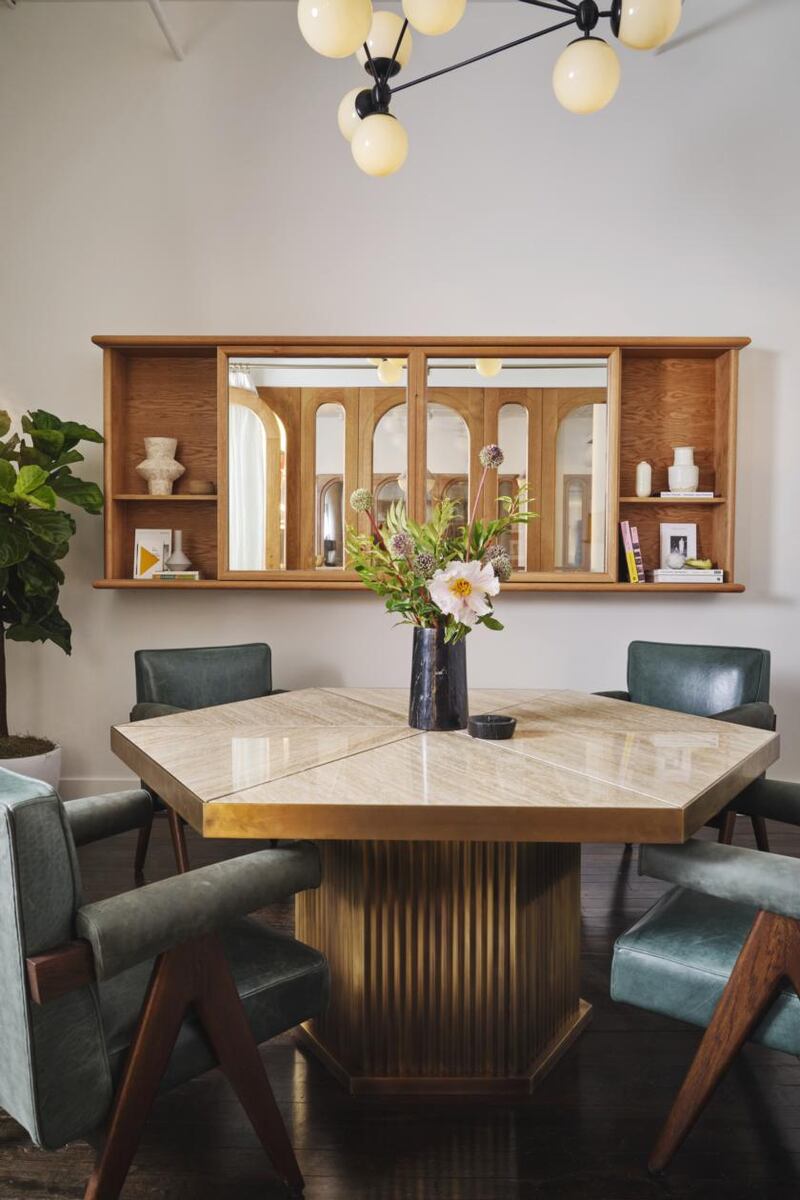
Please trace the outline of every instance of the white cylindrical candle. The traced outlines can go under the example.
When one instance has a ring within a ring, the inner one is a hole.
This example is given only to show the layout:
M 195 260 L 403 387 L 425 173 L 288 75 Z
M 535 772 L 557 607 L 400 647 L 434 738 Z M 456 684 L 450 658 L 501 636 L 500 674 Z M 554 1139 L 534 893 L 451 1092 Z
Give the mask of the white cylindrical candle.
M 636 495 L 641 498 L 650 497 L 652 493 L 652 467 L 648 462 L 642 461 L 637 465 L 636 472 Z

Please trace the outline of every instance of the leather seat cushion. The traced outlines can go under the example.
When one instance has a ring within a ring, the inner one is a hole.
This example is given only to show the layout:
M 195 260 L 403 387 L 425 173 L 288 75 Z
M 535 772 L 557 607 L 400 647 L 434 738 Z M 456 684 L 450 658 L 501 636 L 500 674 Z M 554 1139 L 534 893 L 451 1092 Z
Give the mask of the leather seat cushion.
M 755 908 L 676 887 L 664 896 L 629 930 L 616 941 L 612 967 L 611 994 L 614 999 L 703 1027 L 707 1026 L 756 915 Z M 800 998 L 787 981 L 751 1039 L 795 1055 L 800 1054 Z
M 251 918 L 242 918 L 229 926 L 222 935 L 226 954 L 256 1040 L 259 1044 L 320 1013 L 328 1002 L 329 974 L 326 958 L 320 952 Z M 115 1085 L 119 1079 L 136 1026 L 153 966 L 153 961 L 141 964 L 99 985 L 101 1011 L 112 1077 Z M 160 1090 L 168 1090 L 214 1067 L 216 1060 L 196 1018 L 190 1013 L 183 1025 Z

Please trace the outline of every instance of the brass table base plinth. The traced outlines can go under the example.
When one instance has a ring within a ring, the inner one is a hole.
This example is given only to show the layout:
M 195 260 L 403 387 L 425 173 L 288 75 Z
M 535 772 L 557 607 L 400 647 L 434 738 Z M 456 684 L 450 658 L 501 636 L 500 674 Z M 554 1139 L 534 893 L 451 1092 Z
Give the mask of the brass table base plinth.
M 298 1034 L 353 1094 L 527 1095 L 573 1041 L 589 1019 L 590 1008 L 579 996 L 580 916 L 580 847 L 572 844 L 522 843 L 348 841 L 321 843 L 324 882 L 318 890 L 297 896 L 296 935 L 327 953 L 332 970 L 331 1002 L 326 1012 Z

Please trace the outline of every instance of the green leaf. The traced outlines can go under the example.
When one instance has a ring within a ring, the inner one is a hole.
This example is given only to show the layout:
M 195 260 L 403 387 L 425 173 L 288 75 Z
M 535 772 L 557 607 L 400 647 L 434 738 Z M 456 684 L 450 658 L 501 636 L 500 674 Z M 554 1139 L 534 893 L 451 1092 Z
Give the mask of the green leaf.
M 59 474 L 51 479 L 51 483 L 55 492 L 60 498 L 76 505 L 93 514 L 98 514 L 102 511 L 104 500 L 102 491 L 95 483 L 82 480 L 68 473 Z
M 68 654 L 71 654 L 71 627 L 55 606 L 46 616 L 38 620 L 13 624 L 8 629 L 6 635 L 10 640 L 25 642 L 42 641 L 52 641 Z
M 60 510 L 50 511 L 32 509 L 25 512 L 24 517 L 24 522 L 34 539 L 48 547 L 68 543 L 76 528 L 74 520 L 71 515 Z M 54 557 L 48 548 L 44 552 Z
M 28 494 L 26 498 L 29 503 L 33 504 L 38 508 L 51 510 L 56 508 L 56 495 L 53 489 L 47 485 L 43 485 Z
M 22 498 L 27 498 L 28 494 L 45 484 L 47 480 L 47 472 L 39 466 L 28 465 L 21 468 L 15 482 L 14 491 L 16 495 Z
M 486 628 L 499 631 L 504 629 L 504 625 L 494 617 L 487 614 L 478 619 L 479 623 L 483 624 Z
M 16 568 L 18 576 L 22 582 L 26 596 L 36 596 L 54 599 L 60 585 L 64 580 L 63 571 L 54 563 L 50 563 L 36 555 L 30 555 L 27 559 L 19 563 Z
M 29 432 L 35 448 L 51 459 L 56 459 L 63 449 L 64 443 L 64 435 L 61 431 L 51 430 L 34 429 Z
M 30 537 L 20 522 L 0 516 L 0 568 L 9 567 L 23 560 L 30 551 L 31 545 Z
M 102 444 L 104 440 L 101 434 L 92 428 L 77 422 L 68 421 L 61 424 L 60 429 L 64 436 L 65 448 L 69 449 L 80 441 L 85 441 Z
M 9 413 L 5 410 L 0 410 L 0 437 L 4 437 L 11 427 L 11 418 Z
M 0 459 L 0 489 L 6 492 L 13 492 L 16 480 L 16 472 L 11 463 L 4 459 Z
M 31 433 L 34 429 L 49 430 L 62 430 L 62 421 L 56 416 L 43 410 L 33 410 L 23 415 L 21 423 L 24 432 Z

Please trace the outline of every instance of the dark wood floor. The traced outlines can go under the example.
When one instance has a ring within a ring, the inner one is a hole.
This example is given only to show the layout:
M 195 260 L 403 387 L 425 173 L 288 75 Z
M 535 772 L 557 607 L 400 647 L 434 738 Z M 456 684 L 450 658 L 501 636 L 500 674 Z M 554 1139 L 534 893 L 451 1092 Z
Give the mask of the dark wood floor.
M 644 1171 L 646 1155 L 697 1043 L 698 1031 L 613 1003 L 608 998 L 608 971 L 613 938 L 644 911 L 664 887 L 637 875 L 635 861 L 618 846 L 589 846 L 583 855 L 584 995 L 595 1005 L 593 1024 L 527 1103 L 357 1101 L 347 1096 L 318 1063 L 303 1056 L 287 1037 L 265 1048 L 264 1057 L 307 1180 L 306 1200 L 790 1200 L 800 1194 L 800 1063 L 754 1045 L 747 1048 L 666 1177 L 654 1181 Z M 125 1200 L 271 1200 L 281 1195 L 252 1133 L 223 1079 L 215 1072 L 159 1100 L 124 1193 Z M 0 1114 L 0 1197 L 16 1200 L 57 1200 L 80 1197 L 93 1158 L 88 1146 L 74 1145 L 54 1155 L 35 1150 L 17 1125 Z M 98 898 L 127 888 L 133 842 L 125 836 L 81 852 L 86 898 Z M 152 877 L 172 873 L 164 821 L 157 832 Z M 204 844 L 190 838 L 194 866 L 231 853 L 236 847 Z M 774 827 L 771 831 L 775 851 L 800 856 L 800 834 Z M 292 921 L 286 905 L 271 914 L 275 924 Z M 741 821 L 740 844 L 752 844 Z

